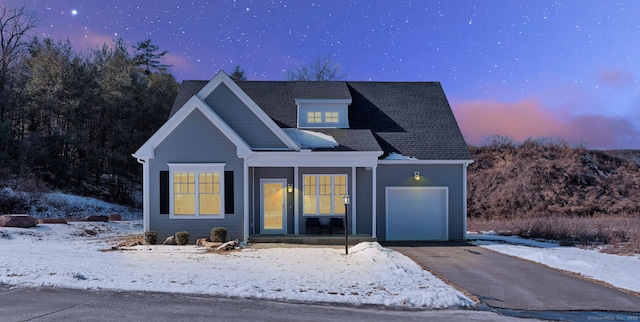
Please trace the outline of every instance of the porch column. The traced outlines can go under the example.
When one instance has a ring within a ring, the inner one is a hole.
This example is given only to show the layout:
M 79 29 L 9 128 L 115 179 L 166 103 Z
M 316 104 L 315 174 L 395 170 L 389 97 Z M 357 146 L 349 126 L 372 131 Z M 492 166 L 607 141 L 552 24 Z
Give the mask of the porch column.
M 149 231 L 150 229 L 150 181 L 149 158 L 137 158 L 137 161 L 143 165 L 143 231 Z
M 372 225 L 372 236 L 373 238 L 377 238 L 377 194 L 377 165 L 374 165 L 372 171 Z
M 244 158 L 243 167 L 243 226 L 244 242 L 247 242 L 250 233 L 249 220 L 249 181 L 250 183 L 249 177 L 249 173 L 248 169 L 249 165 L 249 161 L 255 157 L 255 155 L 251 155 L 250 157 Z
M 299 220 L 298 201 L 299 197 L 298 193 L 299 189 L 298 174 L 299 170 L 298 166 L 294 166 L 294 192 L 293 190 L 294 198 L 294 203 L 293 201 L 294 209 L 294 234 L 297 235 L 299 234 Z
M 356 166 L 352 167 L 352 182 L 351 184 L 352 188 L 351 209 L 351 216 L 352 224 L 351 222 L 352 230 L 352 234 L 355 235 L 357 230 L 356 228 L 356 224 L 357 220 L 356 219 L 357 209 L 356 205 L 357 201 L 356 195 L 357 196 L 356 174 L 356 173 Z

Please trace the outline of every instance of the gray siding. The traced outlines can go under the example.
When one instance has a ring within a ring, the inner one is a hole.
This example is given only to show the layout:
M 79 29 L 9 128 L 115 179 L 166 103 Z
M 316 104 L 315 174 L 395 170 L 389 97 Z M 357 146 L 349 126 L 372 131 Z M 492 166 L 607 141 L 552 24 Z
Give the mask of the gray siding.
M 253 148 L 288 148 L 257 116 L 224 84 L 220 84 L 204 101 L 241 137 Z
M 159 242 L 179 231 L 186 230 L 191 234 L 191 242 L 195 242 L 196 238 L 208 237 L 212 228 L 218 226 L 227 227 L 229 238 L 243 240 L 243 180 L 243 160 L 237 157 L 235 145 L 228 140 L 197 108 L 155 149 L 155 158 L 150 160 L 150 187 L 150 229 L 158 231 Z M 159 214 L 159 171 L 169 171 L 168 163 L 225 163 L 225 171 L 234 171 L 234 214 L 225 214 L 225 219 L 170 219 L 168 214 Z
M 373 172 L 364 168 L 356 168 L 356 179 L 357 189 L 356 194 L 357 201 L 356 205 L 357 209 L 356 218 L 356 234 L 365 234 L 372 235 L 372 188 Z
M 294 173 L 293 168 L 268 167 L 266 168 L 249 168 L 250 185 L 249 194 L 249 205 L 250 212 L 249 217 L 251 234 L 260 234 L 261 230 L 261 192 L 260 179 L 286 179 L 287 184 L 293 184 Z M 286 234 L 294 234 L 294 193 L 287 193 L 287 205 L 286 207 L 287 227 Z
M 465 186 L 463 188 L 463 165 L 379 165 L 377 169 L 377 234 L 378 240 L 386 240 L 385 211 L 385 187 L 389 186 L 400 187 L 430 186 L 449 187 L 448 209 L 449 213 L 448 236 L 449 240 L 462 240 L 464 235 L 464 225 L 463 208 L 466 202 L 463 198 Z M 420 172 L 421 180 L 417 181 L 413 180 L 413 174 L 415 170 Z

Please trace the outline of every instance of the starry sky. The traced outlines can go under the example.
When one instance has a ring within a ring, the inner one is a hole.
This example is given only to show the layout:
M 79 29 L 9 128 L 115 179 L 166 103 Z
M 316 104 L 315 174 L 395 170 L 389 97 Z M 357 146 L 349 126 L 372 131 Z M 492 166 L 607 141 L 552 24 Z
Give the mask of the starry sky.
M 181 1 L 157 0 L 0 0 L 2 2 L 22 5 L 38 14 L 40 26 L 35 33 L 38 37 L 70 40 L 76 50 L 94 48 L 119 37 L 132 45 L 147 38 L 168 52 L 165 62 L 172 65 L 171 71 L 179 81 L 190 79 L 211 79 L 220 68 L 229 73 L 239 64 L 250 80 L 285 80 L 287 71 L 306 65 L 319 58 L 329 56 L 333 62 L 341 64 L 345 80 L 400 81 L 441 81 L 467 142 L 474 145 L 488 143 L 493 135 L 507 135 L 517 142 L 530 138 L 546 137 L 597 149 L 640 149 L 640 0 L 577 0 L 561 1 L 539 0 L 413 0 L 353 1 L 341 0 Z

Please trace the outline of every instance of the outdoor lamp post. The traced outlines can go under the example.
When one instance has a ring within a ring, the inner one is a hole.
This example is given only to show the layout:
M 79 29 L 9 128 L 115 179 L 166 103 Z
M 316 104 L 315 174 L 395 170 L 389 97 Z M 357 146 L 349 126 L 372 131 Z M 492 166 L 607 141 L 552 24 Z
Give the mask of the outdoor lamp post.
M 348 254 L 348 229 L 349 225 L 348 224 L 348 206 L 350 203 L 350 197 L 348 194 L 344 194 L 342 198 L 343 198 L 343 203 L 345 207 L 345 254 L 349 255 Z

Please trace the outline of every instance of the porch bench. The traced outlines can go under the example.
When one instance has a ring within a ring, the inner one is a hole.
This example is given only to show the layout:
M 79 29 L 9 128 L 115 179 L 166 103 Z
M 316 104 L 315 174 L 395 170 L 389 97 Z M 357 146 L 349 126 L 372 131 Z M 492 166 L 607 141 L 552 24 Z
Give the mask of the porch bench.
M 334 231 L 334 229 L 340 231 L 344 232 L 345 229 L 344 224 L 343 218 L 331 218 L 329 223 L 330 235 L 333 235 Z
M 313 217 L 308 217 L 310 218 L 306 218 L 306 228 L 305 232 L 308 236 L 310 230 L 313 231 L 317 231 L 318 234 L 321 235 L 321 224 L 319 218 Z

